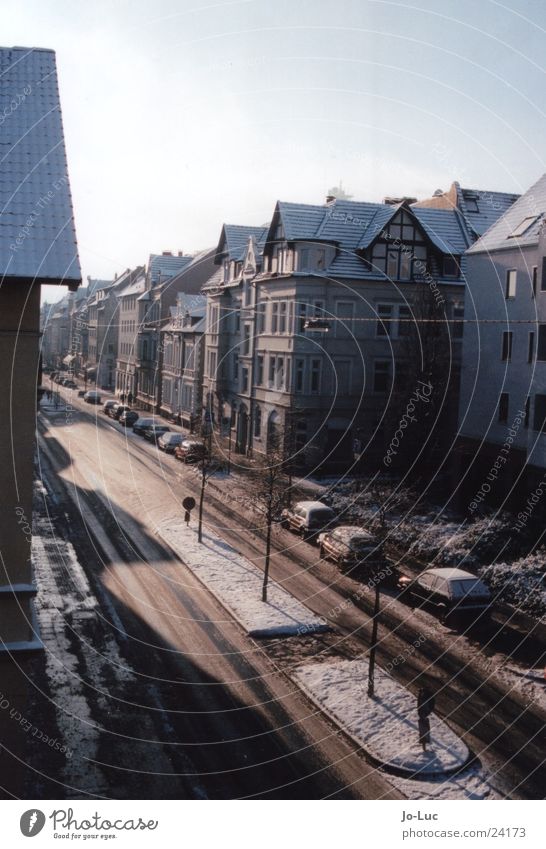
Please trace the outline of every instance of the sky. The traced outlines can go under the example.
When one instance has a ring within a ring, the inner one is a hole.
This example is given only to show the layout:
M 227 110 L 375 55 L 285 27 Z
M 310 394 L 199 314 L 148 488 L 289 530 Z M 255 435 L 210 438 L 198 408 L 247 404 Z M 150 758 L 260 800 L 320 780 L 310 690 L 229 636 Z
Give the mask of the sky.
M 524 192 L 545 170 L 546 143 L 545 84 L 546 4 L 543 0 L 273 0 L 135 0 L 70 0 L 1 0 L 0 23 L 3 44 L 55 48 L 82 275 L 109 279 L 126 268 L 145 263 L 149 254 L 166 250 L 192 252 L 217 244 L 222 223 L 260 225 L 270 220 L 276 200 L 322 204 L 329 188 L 340 183 L 357 200 L 380 201 L 385 195 L 428 197 L 438 188 L 447 189 L 453 180 L 481 190 Z M 49 301 L 65 292 L 46 287 Z

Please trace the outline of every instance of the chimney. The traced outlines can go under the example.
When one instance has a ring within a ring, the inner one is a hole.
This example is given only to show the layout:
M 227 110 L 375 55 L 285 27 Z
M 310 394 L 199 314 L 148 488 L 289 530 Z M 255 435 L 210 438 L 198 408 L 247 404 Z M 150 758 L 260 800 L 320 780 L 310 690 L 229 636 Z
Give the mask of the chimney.
M 162 254 L 164 256 L 173 256 L 172 251 L 163 251 Z
M 180 257 L 184 256 L 184 255 L 183 251 L 179 250 L 178 253 L 178 257 Z
M 331 205 L 335 202 L 336 198 L 334 195 L 329 194 L 329 195 L 326 196 L 326 205 Z

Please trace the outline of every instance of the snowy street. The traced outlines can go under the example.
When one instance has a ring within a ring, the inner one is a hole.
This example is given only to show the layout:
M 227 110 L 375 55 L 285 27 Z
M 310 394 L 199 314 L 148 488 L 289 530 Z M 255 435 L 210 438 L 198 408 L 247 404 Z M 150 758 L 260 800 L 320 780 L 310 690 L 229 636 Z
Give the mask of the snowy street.
M 284 674 L 311 656 L 357 657 L 368 648 L 370 619 L 366 611 L 371 599 L 364 595 L 354 604 L 354 587 L 330 564 L 318 563 L 316 549 L 283 532 L 276 540 L 271 575 L 321 621 L 325 619 L 335 628 L 331 635 L 270 639 L 259 644 L 250 639 L 184 566 L 161 544 L 160 529 L 182 525 L 181 498 L 196 491 L 196 473 L 105 418 L 101 411 L 73 400 L 75 411 L 68 420 L 63 410 L 44 416 L 40 448 L 44 477 L 48 486 L 54 469 L 61 475 L 53 494 L 70 514 L 71 541 L 127 631 L 155 648 L 131 658 L 137 674 L 154 675 L 166 664 L 169 670 L 159 678 L 206 680 L 214 687 L 191 687 L 193 740 L 202 734 L 200 714 L 207 711 L 207 746 L 187 750 L 189 758 L 199 758 L 199 771 L 218 772 L 219 761 L 238 775 L 238 786 L 230 785 L 233 796 L 274 793 L 272 786 L 256 788 L 256 770 L 250 766 L 272 756 L 280 773 L 275 782 L 298 781 L 309 797 L 348 792 L 381 798 L 394 793 L 411 794 L 411 788 L 397 788 L 355 752 L 355 746 L 310 707 L 310 703 L 296 692 Z M 390 601 L 381 619 L 378 661 L 410 689 L 423 671 L 438 689 L 437 709 L 493 775 L 496 793 L 533 793 L 534 765 L 539 754 L 532 736 L 540 725 L 540 710 L 528 699 L 528 710 L 522 719 L 520 705 L 524 694 L 498 676 L 493 665 L 463 637 L 454 635 L 423 612 L 410 617 L 406 608 Z M 258 537 L 221 513 L 212 497 L 206 504 L 206 534 L 220 538 L 259 566 L 263 549 Z M 180 684 L 155 682 L 170 708 Z M 187 722 L 168 714 L 182 740 L 188 740 Z M 507 756 L 507 742 L 498 729 L 511 726 L 512 755 Z M 249 751 L 244 744 L 218 744 L 218 740 L 254 739 Z M 219 777 L 214 778 L 211 794 L 226 792 Z M 231 707 L 226 729 L 226 697 Z M 320 777 L 304 778 L 318 769 Z M 304 555 L 310 562 L 302 568 Z

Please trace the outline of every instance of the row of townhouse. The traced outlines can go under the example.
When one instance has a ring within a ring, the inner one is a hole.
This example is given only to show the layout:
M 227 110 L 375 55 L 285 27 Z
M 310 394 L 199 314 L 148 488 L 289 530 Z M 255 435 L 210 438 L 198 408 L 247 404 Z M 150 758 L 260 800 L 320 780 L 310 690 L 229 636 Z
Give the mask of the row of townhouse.
M 396 392 L 406 398 L 430 377 L 427 362 L 422 369 L 410 369 L 408 341 L 413 325 L 424 340 L 433 335 L 433 324 L 421 324 L 416 305 L 423 290 L 432 304 L 431 319 L 447 328 L 446 374 L 434 379 L 443 381 L 440 433 L 443 452 L 455 436 L 464 309 L 467 251 L 516 200 L 516 195 L 462 189 L 456 182 L 447 193 L 439 191 L 429 200 L 388 199 L 383 203 L 368 203 L 328 198 L 324 206 L 278 202 L 267 227 L 223 226 L 215 258 L 218 270 L 205 287 L 207 314 L 204 347 L 203 401 L 208 419 L 224 433 L 232 433 L 237 452 L 267 451 L 280 432 L 288 433 L 298 460 L 305 468 L 346 468 L 359 455 L 377 463 L 384 455 L 398 424 L 392 413 Z
M 359 456 L 390 469 L 392 458 L 410 446 L 410 430 L 424 446 L 435 423 L 437 457 L 454 456 L 462 478 L 459 491 L 468 500 L 503 448 L 501 463 L 505 481 L 541 481 L 546 467 L 546 276 L 543 222 L 546 209 L 545 177 L 523 195 L 465 189 L 457 183 L 423 201 L 407 198 L 368 203 L 330 197 L 321 205 L 277 202 L 270 222 L 260 226 L 223 225 L 217 247 L 194 256 L 151 255 L 147 266 L 128 271 L 113 281 L 88 281 L 87 291 L 49 307 L 43 349 L 72 357 L 103 387 L 192 428 L 200 420 L 230 439 L 239 453 L 266 452 L 281 432 L 289 433 L 298 462 L 305 468 L 346 468 Z M 496 471 L 490 496 L 504 497 L 503 476 Z M 81 328 L 78 352 L 68 350 L 77 317 Z M 429 347 L 438 325 L 444 332 L 444 347 Z M 432 416 L 428 392 L 440 397 Z M 419 301 L 425 292 L 428 302 L 424 313 Z

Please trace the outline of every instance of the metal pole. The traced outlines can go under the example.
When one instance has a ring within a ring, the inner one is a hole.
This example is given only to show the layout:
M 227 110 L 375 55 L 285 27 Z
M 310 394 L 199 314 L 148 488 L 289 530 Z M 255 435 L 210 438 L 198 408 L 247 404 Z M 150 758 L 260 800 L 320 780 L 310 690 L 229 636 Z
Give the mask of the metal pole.
M 376 583 L 375 590 L 375 598 L 372 628 L 371 642 L 369 656 L 368 679 L 368 697 L 373 698 L 374 694 L 374 677 L 376 653 L 378 629 L 378 619 L 380 607 L 380 590 L 379 583 Z

